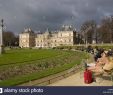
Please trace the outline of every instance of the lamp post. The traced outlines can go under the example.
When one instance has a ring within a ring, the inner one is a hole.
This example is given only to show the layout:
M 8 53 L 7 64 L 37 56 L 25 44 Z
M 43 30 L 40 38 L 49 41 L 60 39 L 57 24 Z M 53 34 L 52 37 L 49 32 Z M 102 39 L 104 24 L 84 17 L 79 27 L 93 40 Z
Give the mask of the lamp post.
M 2 18 L 0 28 L 0 54 L 4 53 L 4 49 L 3 42 L 3 32 L 4 24 L 4 20 Z

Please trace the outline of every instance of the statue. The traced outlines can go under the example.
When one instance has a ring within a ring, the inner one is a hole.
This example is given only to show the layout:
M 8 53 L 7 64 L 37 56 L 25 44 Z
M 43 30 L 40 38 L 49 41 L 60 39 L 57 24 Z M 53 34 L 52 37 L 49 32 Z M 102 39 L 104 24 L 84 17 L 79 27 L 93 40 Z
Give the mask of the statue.
M 0 28 L 0 54 L 4 53 L 4 49 L 3 42 L 3 31 L 4 23 L 3 25 L 4 20 L 2 18 Z

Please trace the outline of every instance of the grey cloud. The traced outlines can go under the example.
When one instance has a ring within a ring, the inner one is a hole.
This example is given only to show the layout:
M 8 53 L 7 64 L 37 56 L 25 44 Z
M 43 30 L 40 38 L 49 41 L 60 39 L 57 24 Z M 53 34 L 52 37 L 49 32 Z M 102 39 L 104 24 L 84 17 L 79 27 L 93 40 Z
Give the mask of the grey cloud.
M 24 27 L 30 27 L 34 29 L 32 30 L 40 30 L 44 31 L 47 27 L 53 30 L 57 29 L 63 24 L 72 24 L 76 27 L 79 28 L 80 26 L 85 20 L 92 19 L 96 20 L 98 23 L 101 19 L 101 18 L 107 15 L 113 15 L 113 10 L 112 3 L 113 5 L 113 0 L 0 0 L 0 19 L 3 18 L 5 19 L 5 23 L 7 27 L 7 30 L 11 30 L 17 33 L 23 31 Z

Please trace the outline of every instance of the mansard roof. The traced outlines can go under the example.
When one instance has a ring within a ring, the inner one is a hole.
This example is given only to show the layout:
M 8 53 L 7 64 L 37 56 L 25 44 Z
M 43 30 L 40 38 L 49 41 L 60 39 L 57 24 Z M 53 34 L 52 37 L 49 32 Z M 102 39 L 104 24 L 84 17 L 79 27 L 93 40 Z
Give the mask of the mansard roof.
M 73 25 L 64 25 L 61 27 L 61 31 L 73 31 L 75 29 L 71 26 Z
M 48 29 L 47 27 L 47 29 L 44 33 L 44 34 L 49 35 L 51 35 L 51 33 Z
M 24 32 L 21 33 L 34 33 L 32 29 L 31 28 L 28 28 L 24 29 Z

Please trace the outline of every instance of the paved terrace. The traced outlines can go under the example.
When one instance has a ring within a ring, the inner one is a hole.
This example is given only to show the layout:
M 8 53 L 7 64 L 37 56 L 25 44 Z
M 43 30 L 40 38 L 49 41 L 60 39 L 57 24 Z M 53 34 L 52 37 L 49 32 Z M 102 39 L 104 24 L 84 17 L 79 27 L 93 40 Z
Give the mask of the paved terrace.
M 113 82 L 110 80 L 110 76 L 108 75 L 103 75 L 103 77 L 101 76 L 102 77 L 98 77 L 100 76 L 96 77 L 96 82 L 93 82 L 89 84 L 85 84 L 84 82 L 83 75 L 82 76 L 83 72 L 82 73 L 82 74 L 79 72 L 75 74 L 64 79 L 58 81 L 52 84 L 48 85 L 49 86 L 112 86 Z

